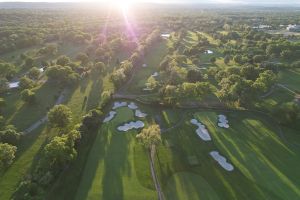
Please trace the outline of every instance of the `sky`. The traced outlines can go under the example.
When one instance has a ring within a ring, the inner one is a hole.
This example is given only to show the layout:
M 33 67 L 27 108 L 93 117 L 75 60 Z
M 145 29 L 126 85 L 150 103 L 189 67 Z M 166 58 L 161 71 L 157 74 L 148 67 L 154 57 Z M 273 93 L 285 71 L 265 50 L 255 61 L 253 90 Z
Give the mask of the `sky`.
M 0 2 L 88 2 L 86 1 L 93 2 L 122 2 L 126 1 L 139 2 L 143 2 L 164 3 L 211 3 L 236 4 L 245 4 L 243 5 L 252 4 L 271 4 L 269 5 L 275 4 L 273 5 L 283 4 L 298 5 L 300 4 L 300 0 L 0 0 Z

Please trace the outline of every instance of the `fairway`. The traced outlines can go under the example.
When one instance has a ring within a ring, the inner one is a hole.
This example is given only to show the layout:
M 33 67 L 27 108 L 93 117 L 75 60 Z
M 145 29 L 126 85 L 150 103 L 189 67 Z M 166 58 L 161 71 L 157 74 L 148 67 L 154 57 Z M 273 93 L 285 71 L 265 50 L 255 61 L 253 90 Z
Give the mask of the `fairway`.
M 210 193 L 212 199 L 257 199 L 293 199 L 298 199 L 300 195 L 299 184 L 300 186 L 299 174 L 295 172 L 300 163 L 299 154 L 296 150 L 279 137 L 277 127 L 263 116 L 256 116 L 250 113 L 231 112 L 225 113 L 229 118 L 230 129 L 222 129 L 217 126 L 217 113 L 213 112 L 197 112 L 194 114 L 190 113 L 185 122 L 179 129 L 170 131 L 164 135 L 164 139 L 173 144 L 171 147 L 165 146 L 160 147 L 157 157 L 157 168 L 164 190 L 167 199 L 208 199 L 205 196 L 208 190 L 215 191 Z M 213 141 L 205 142 L 200 139 L 195 132 L 195 128 L 191 125 L 189 121 L 193 116 L 207 127 Z M 209 151 L 217 150 L 223 155 L 234 165 L 235 169 L 230 173 L 225 170 L 209 156 Z M 188 157 L 196 157 L 198 164 L 192 166 Z M 195 173 L 198 179 L 190 179 L 191 173 Z M 195 186 L 199 191 L 197 192 L 191 192 Z M 188 198 L 189 192 L 192 196 Z M 173 187 L 176 187 L 176 194 Z
M 161 41 L 150 48 L 149 53 L 147 53 L 144 59 L 144 63 L 148 66 L 146 67 L 142 67 L 142 66 L 138 68 L 133 76 L 132 80 L 129 83 L 127 90 L 128 93 L 135 94 L 141 94 L 145 93 L 143 90 L 146 86 L 147 79 L 154 73 L 159 71 L 159 65 L 162 59 L 163 59 L 167 52 L 166 43 L 166 41 Z
M 117 126 L 134 118 L 132 110 L 126 108 L 119 108 L 115 119 L 108 123 L 103 125 L 99 131 L 96 139 L 90 152 L 75 199 L 77 200 L 92 199 L 103 199 L 107 200 L 124 199 L 124 200 L 128 199 L 132 200 L 137 199 L 146 199 L 150 200 L 155 199 L 157 194 L 153 187 L 148 160 L 148 156 L 145 151 L 139 151 L 140 146 L 135 140 L 136 131 L 122 132 L 115 131 Z
M 136 0 L 59 0 L 43 0 L 12 2 L 8 0 L 0 0 L 0 200 L 300 200 L 300 33 L 300 5 L 299 0 Z

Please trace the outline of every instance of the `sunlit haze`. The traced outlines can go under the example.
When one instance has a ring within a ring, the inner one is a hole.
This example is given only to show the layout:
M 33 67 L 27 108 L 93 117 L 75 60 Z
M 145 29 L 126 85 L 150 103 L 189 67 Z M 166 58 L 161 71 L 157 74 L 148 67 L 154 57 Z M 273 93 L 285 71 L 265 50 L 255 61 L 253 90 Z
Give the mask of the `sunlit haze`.
M 89 1 L 83 0 L 16 0 L 0 0 L 0 2 L 81 2 L 79 3 L 87 2 L 108 3 L 118 5 L 126 5 L 134 3 L 160 3 L 165 4 L 172 3 L 189 4 L 193 3 L 198 4 L 239 4 L 243 5 L 252 4 L 265 4 L 276 5 L 280 4 L 297 5 L 300 3 L 298 0 L 284 0 L 286 1 L 280 0 L 87 0 Z

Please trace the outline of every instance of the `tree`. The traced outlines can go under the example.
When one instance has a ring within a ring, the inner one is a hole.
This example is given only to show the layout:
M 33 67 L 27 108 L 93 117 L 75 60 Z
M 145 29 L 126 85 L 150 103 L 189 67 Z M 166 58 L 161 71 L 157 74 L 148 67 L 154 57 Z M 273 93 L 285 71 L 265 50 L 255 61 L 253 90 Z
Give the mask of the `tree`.
M 34 59 L 30 57 L 27 57 L 25 61 L 25 66 L 28 67 L 32 67 L 34 62 Z
M 58 58 L 56 62 L 57 65 L 65 66 L 69 64 L 70 62 L 70 58 L 64 55 L 63 55 L 59 57 Z
M 196 82 L 203 80 L 203 78 L 202 74 L 200 70 L 199 70 L 192 69 L 188 71 L 186 77 L 186 78 L 188 81 L 193 83 Z
M 161 142 L 161 133 L 159 125 L 155 124 L 152 125 L 151 124 L 148 128 L 144 128 L 136 137 L 138 140 L 140 142 L 147 148 L 149 149 L 160 144 Z
M 229 55 L 226 55 L 224 58 L 224 64 L 228 65 L 230 61 L 230 59 L 231 59 Z
M 5 100 L 2 98 L 0 98 L 0 110 L 6 105 Z
M 270 70 L 267 70 L 262 73 L 260 73 L 258 78 L 255 80 L 254 84 L 253 84 L 256 89 L 261 92 L 267 92 L 268 89 L 276 82 L 277 78 L 275 74 Z
M 37 80 L 39 77 L 41 73 L 41 71 L 36 67 L 34 67 L 30 69 L 28 73 L 28 77 L 31 79 Z
M 97 64 L 96 62 L 92 68 L 92 74 L 97 74 L 98 75 L 104 72 L 105 68 L 105 64 L 102 62 L 97 62 Z
M 57 136 L 52 139 L 49 144 L 46 145 L 44 149 L 44 156 L 42 160 L 42 166 L 47 169 L 51 170 L 52 172 L 56 173 L 65 168 L 70 162 L 76 158 L 77 154 L 76 150 L 75 149 L 75 143 L 80 137 L 80 133 L 74 130 L 69 133 L 61 136 Z
M 25 89 L 30 89 L 34 87 L 34 81 L 29 78 L 25 77 L 23 77 L 18 81 L 20 81 L 19 84 L 20 89 L 24 90 Z
M 216 61 L 216 57 L 211 57 L 210 60 L 211 63 L 215 63 Z
M 104 114 L 99 110 L 92 110 L 85 116 L 84 117 L 82 121 L 82 127 L 85 127 L 83 128 L 88 130 L 88 131 L 97 129 L 100 124 L 101 120 L 100 120 L 102 115 Z
M 21 134 L 17 132 L 15 128 L 12 126 L 7 126 L 4 130 L 0 131 L 0 142 L 3 143 L 7 143 L 13 145 L 17 145 L 20 139 L 21 135 Z
M 29 89 L 26 89 L 21 92 L 21 97 L 23 101 L 29 104 L 33 104 L 34 103 L 36 99 L 35 95 L 35 91 L 34 93 L 33 91 Z
M 49 80 L 54 81 L 60 84 L 66 84 L 73 85 L 74 83 L 78 83 L 78 82 L 80 78 L 79 74 L 74 72 L 71 67 L 67 66 L 61 66 L 57 65 L 55 66 L 49 67 L 46 72 L 47 76 L 48 76 Z
M 265 56 L 261 55 L 255 55 L 253 58 L 253 62 L 256 63 L 260 63 L 264 61 L 266 59 Z
M 14 160 L 16 151 L 17 151 L 17 147 L 14 146 L 6 143 L 0 143 L 0 171 L 5 169 L 12 164 L 13 160 Z
M 0 93 L 2 93 L 6 92 L 9 88 L 9 84 L 6 78 L 0 78 Z
M 147 80 L 146 87 L 150 89 L 156 89 L 158 85 L 158 81 L 152 76 L 150 76 Z
M 0 59 L 0 77 L 8 79 L 14 78 L 13 77 L 16 73 L 16 69 L 15 65 L 14 65 L 10 63 L 2 62 Z
M 76 56 L 76 60 L 80 61 L 82 64 L 86 64 L 88 62 L 89 58 L 85 53 L 80 53 Z
M 55 105 L 48 113 L 48 117 L 49 123 L 51 127 L 56 127 L 61 129 L 65 128 L 71 123 L 72 117 L 72 113 L 70 109 L 67 106 L 63 105 Z

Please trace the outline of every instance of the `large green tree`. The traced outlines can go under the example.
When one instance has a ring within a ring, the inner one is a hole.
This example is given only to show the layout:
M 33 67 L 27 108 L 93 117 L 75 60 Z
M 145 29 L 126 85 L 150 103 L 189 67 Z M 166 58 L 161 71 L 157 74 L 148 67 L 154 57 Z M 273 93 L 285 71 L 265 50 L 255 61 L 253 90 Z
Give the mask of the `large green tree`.
M 48 113 L 48 118 L 50 126 L 55 127 L 62 129 L 67 127 L 71 122 L 72 118 L 72 113 L 70 109 L 67 106 L 63 105 L 55 105 Z
M 141 142 L 146 148 L 150 149 L 152 146 L 156 146 L 160 144 L 161 142 L 161 131 L 159 125 L 155 124 L 154 125 L 150 125 L 148 128 L 144 128 L 136 137 L 140 143 Z
M 4 170 L 6 168 L 11 165 L 15 157 L 15 154 L 17 150 L 17 147 L 14 146 L 6 143 L 0 143 L 0 171 Z

